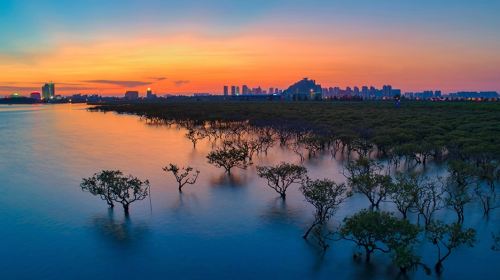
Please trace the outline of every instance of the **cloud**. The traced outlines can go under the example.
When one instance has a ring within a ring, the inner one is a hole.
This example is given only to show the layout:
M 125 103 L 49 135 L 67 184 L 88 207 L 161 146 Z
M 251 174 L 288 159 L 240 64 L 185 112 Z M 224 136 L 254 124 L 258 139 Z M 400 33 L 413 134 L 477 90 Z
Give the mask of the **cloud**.
M 144 86 L 152 84 L 151 82 L 147 82 L 128 80 L 124 80 L 126 81 L 120 80 L 84 80 L 86 81 L 81 81 L 86 83 L 101 84 L 106 84 L 118 86 L 127 87 L 133 87 Z
M 166 77 L 151 77 L 149 79 L 155 80 L 156 81 L 160 81 L 165 80 L 168 78 Z
M 172 82 L 174 83 L 174 84 L 179 87 L 179 86 L 183 86 L 182 85 L 190 83 L 190 81 L 188 80 L 177 80 Z

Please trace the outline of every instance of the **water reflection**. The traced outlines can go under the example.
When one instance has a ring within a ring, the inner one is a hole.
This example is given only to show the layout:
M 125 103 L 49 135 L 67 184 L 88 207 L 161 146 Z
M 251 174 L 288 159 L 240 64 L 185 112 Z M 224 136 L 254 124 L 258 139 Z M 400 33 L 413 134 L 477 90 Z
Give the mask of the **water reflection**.
M 270 199 L 264 212 L 262 216 L 267 222 L 274 223 L 283 223 L 301 225 L 302 223 L 301 215 L 300 214 L 302 211 L 296 207 L 287 203 L 287 201 L 282 199 L 281 197 L 277 196 L 276 198 Z
M 178 198 L 174 203 L 171 208 L 173 211 L 178 212 L 187 210 L 188 212 L 193 206 L 197 206 L 200 204 L 197 196 L 196 193 L 193 193 L 183 192 L 178 194 Z
M 244 174 L 237 174 L 233 173 L 229 174 L 223 173 L 222 174 L 216 175 L 212 175 L 209 180 L 210 184 L 215 187 L 242 187 L 246 186 L 248 177 Z
M 147 224 L 140 222 L 134 222 L 129 218 L 123 217 L 118 220 L 115 216 L 115 211 L 109 208 L 107 214 L 97 215 L 91 218 L 91 224 L 101 238 L 103 238 L 106 242 L 119 247 L 129 247 L 139 243 L 141 240 L 145 238 L 149 230 Z

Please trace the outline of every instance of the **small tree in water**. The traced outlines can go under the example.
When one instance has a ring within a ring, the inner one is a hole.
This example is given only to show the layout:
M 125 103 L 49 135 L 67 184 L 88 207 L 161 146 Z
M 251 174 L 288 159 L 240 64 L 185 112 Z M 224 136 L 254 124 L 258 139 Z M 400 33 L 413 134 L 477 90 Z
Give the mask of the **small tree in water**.
M 121 176 L 123 174 L 119 171 L 104 170 L 99 173 L 95 173 L 92 177 L 86 178 L 83 179 L 80 185 L 82 190 L 90 193 L 95 196 L 99 196 L 103 200 L 105 200 L 109 207 L 112 208 L 114 207 L 114 195 L 113 190 L 114 186 Z
M 286 192 L 288 188 L 292 184 L 297 183 L 302 183 L 305 179 L 307 173 L 307 169 L 305 167 L 298 165 L 283 162 L 276 166 L 257 166 L 257 172 L 258 176 L 267 180 L 268 186 L 273 189 L 278 193 L 279 193 L 282 199 L 286 199 Z
M 122 204 L 126 216 L 129 216 L 129 205 L 135 201 L 145 199 L 149 194 L 149 180 L 142 181 L 137 178 L 130 175 L 125 177 L 122 172 L 117 170 L 118 171 L 102 171 L 93 175 L 95 176 L 83 180 L 81 186 L 83 190 L 99 196 L 106 201 L 110 207 L 114 206 L 114 202 Z
M 472 184 L 476 183 L 474 175 L 475 170 L 473 166 L 463 161 L 451 161 L 448 170 L 450 174 L 446 183 L 445 190 L 447 195 L 445 201 L 447 206 L 455 211 L 457 215 L 457 223 L 464 223 L 464 213 L 465 205 L 473 201 L 474 197 L 471 188 Z
M 415 207 L 415 203 L 419 189 L 419 180 L 417 176 L 412 174 L 401 173 L 396 175 L 395 182 L 389 186 L 388 191 L 388 195 L 390 199 L 395 205 L 397 209 L 402 215 L 403 219 L 407 219 L 408 213 Z
M 191 184 L 191 185 L 195 184 L 199 175 L 200 171 L 198 170 L 195 171 L 192 167 L 189 166 L 185 168 L 179 168 L 177 165 L 170 163 L 169 166 L 164 167 L 163 170 L 166 172 L 171 172 L 174 176 L 178 184 L 178 188 L 179 192 L 182 192 L 182 188 L 187 184 Z
M 442 271 L 443 263 L 449 256 L 453 250 L 463 245 L 466 245 L 470 247 L 474 247 L 476 233 L 474 229 L 463 229 L 462 224 L 458 223 L 449 224 L 445 224 L 439 221 L 433 221 L 427 228 L 428 239 L 437 247 L 438 252 L 438 256 L 437 261 L 435 265 L 435 270 L 439 273 Z
M 390 176 L 380 174 L 383 168 L 381 165 L 370 159 L 365 157 L 362 157 L 357 160 L 349 162 L 346 168 L 348 173 L 347 177 L 349 185 L 353 190 L 355 192 L 360 193 L 366 196 L 370 202 L 372 208 L 378 208 L 381 201 L 385 199 L 392 182 Z
M 346 184 L 337 184 L 333 181 L 329 179 L 324 179 L 322 180 L 316 180 L 312 181 L 308 180 L 302 185 L 300 189 L 306 200 L 314 206 L 316 210 L 315 215 L 315 219 L 312 225 L 308 229 L 302 238 L 306 239 L 312 230 L 317 226 L 324 225 L 333 215 L 338 208 L 340 204 L 344 202 L 351 194 L 347 189 Z
M 231 174 L 231 169 L 235 167 L 245 169 L 250 165 L 249 156 L 249 152 L 247 148 L 243 147 L 239 147 L 234 144 L 230 141 L 225 141 L 222 147 L 210 152 L 207 157 L 209 163 L 218 167 L 224 168 L 226 173 Z
M 412 253 L 412 245 L 417 241 L 417 237 L 420 230 L 417 226 L 411 224 L 406 220 L 396 218 L 387 212 L 383 212 L 367 210 L 363 210 L 345 219 L 344 224 L 341 228 L 340 233 L 342 238 L 353 242 L 358 246 L 364 248 L 366 262 L 370 261 L 372 252 L 379 251 L 386 253 L 394 252 L 395 256 L 394 260 L 398 263 L 402 269 L 407 269 L 410 264 L 409 259 L 417 261 L 418 259 Z

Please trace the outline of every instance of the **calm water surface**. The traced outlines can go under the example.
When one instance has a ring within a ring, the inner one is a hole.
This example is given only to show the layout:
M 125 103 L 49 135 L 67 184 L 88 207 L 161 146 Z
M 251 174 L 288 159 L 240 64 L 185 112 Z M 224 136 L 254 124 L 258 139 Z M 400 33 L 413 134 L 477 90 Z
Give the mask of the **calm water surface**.
M 296 186 L 291 188 L 285 203 L 256 176 L 255 166 L 243 171 L 236 171 L 233 178 L 227 178 L 222 171 L 208 164 L 205 157 L 211 145 L 201 141 L 195 150 L 181 129 L 147 125 L 135 116 L 87 112 L 84 105 L 22 106 L 0 106 L 0 279 L 222 279 L 395 279 L 398 271 L 391 267 L 388 258 L 376 253 L 371 266 L 353 261 L 352 255 L 357 249 L 349 242 L 334 242 L 325 255 L 313 245 L 300 238 L 312 218 L 313 209 L 304 201 Z M 495 211 L 489 221 L 485 221 L 478 205 L 472 205 L 466 213 L 466 224 L 477 229 L 479 242 L 473 249 L 465 248 L 457 251 L 446 261 L 443 279 L 497 279 L 500 271 L 500 253 L 491 251 L 491 232 L 500 230 L 500 211 Z M 132 204 L 130 220 L 125 220 L 121 208 L 109 211 L 104 202 L 80 190 L 80 179 L 103 169 L 117 169 L 151 181 L 153 198 Z M 174 179 L 161 170 L 169 162 L 194 166 L 202 172 L 195 186 L 186 186 L 183 194 L 179 195 Z M 328 177 L 342 182 L 341 163 L 325 155 L 305 163 L 313 178 Z M 267 156 L 255 160 L 256 164 L 273 164 L 283 161 L 298 161 L 297 154 L 275 147 Z M 367 206 L 365 198 L 355 196 L 343 205 L 335 217 L 336 221 Z M 424 261 L 431 264 L 435 258 L 435 248 L 425 245 L 419 249 Z M 409 276 L 414 279 L 434 279 L 418 271 Z M 455 218 L 446 212 L 442 218 Z

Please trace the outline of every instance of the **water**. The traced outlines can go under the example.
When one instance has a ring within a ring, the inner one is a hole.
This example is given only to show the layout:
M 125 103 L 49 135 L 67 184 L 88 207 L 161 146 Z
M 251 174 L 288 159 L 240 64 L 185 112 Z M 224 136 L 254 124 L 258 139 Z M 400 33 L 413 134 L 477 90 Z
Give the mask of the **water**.
M 333 243 L 325 255 L 313 244 L 304 241 L 301 236 L 312 220 L 313 209 L 304 200 L 296 186 L 289 190 L 286 203 L 257 176 L 254 166 L 245 171 L 235 170 L 233 179 L 227 179 L 222 170 L 209 165 L 205 157 L 211 146 L 202 140 L 194 150 L 191 142 L 184 137 L 185 131 L 171 127 L 147 125 L 135 116 L 87 112 L 84 105 L 34 106 L 0 106 L 0 279 L 178 279 L 268 279 L 387 279 L 396 278 L 398 273 L 386 256 L 375 254 L 371 266 L 356 262 L 351 258 L 356 249 L 351 243 L 344 241 Z M 477 229 L 479 242 L 474 248 L 459 249 L 446 261 L 443 279 L 495 279 L 499 271 L 500 253 L 489 250 L 492 243 L 491 232 L 500 230 L 500 211 L 494 211 L 488 221 L 483 220 L 479 205 L 471 205 L 466 213 L 466 224 Z M 129 220 L 125 219 L 121 207 L 109 212 L 104 201 L 79 190 L 80 179 L 103 169 L 117 169 L 151 181 L 152 199 L 133 203 Z M 160 168 L 171 162 L 193 166 L 201 171 L 197 184 L 185 187 L 182 196 L 178 193 L 175 181 Z M 345 180 L 341 172 L 341 163 L 331 159 L 330 154 L 305 162 L 312 178 L 328 177 L 340 181 Z M 255 164 L 273 164 L 283 161 L 298 162 L 298 157 L 292 152 L 273 147 L 268 157 L 258 157 Z M 355 196 L 345 203 L 335 217 L 335 222 L 368 205 L 363 197 Z M 435 249 L 427 244 L 419 248 L 424 261 L 431 265 L 435 257 Z M 420 270 L 409 275 L 416 279 L 431 279 Z M 443 219 L 454 218 L 452 213 L 444 213 Z

